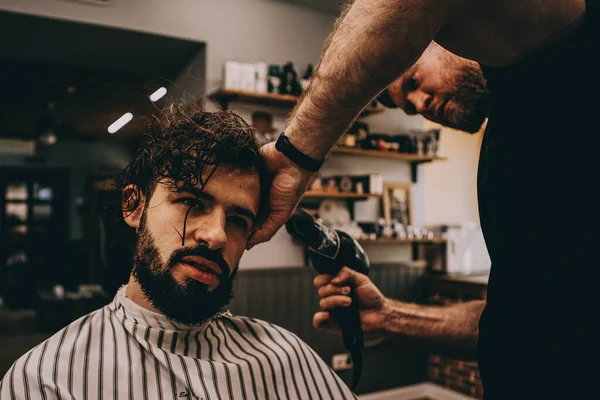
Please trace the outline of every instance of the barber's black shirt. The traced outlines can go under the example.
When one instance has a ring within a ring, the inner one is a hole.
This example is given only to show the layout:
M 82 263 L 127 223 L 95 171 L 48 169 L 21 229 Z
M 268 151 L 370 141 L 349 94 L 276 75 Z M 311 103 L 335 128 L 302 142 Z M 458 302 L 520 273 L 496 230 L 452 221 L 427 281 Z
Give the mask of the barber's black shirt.
M 588 0 L 585 21 L 578 29 L 557 43 L 511 66 L 499 68 L 482 67 L 492 94 L 493 104 L 481 150 L 478 178 L 478 190 L 480 219 L 492 262 L 485 310 L 480 320 L 479 363 L 486 399 L 555 399 L 577 398 L 574 393 L 585 392 L 596 397 L 589 387 L 596 385 L 600 359 L 596 358 L 600 336 L 597 326 L 600 315 L 600 279 L 600 240 L 598 220 L 600 175 L 600 146 L 600 65 L 597 60 L 600 54 L 597 1 Z

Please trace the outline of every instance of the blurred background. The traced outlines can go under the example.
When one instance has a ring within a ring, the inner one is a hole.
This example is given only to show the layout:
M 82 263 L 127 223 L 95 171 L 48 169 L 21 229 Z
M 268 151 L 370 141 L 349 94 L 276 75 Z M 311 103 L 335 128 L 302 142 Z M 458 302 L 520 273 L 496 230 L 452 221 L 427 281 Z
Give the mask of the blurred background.
M 0 378 L 19 356 L 72 321 L 106 304 L 129 276 L 132 233 L 118 218 L 112 178 L 130 162 L 147 121 L 170 103 L 200 99 L 208 110 L 232 109 L 256 129 L 261 144 L 276 139 L 298 97 L 309 86 L 313 66 L 340 10 L 341 2 L 334 0 L 175 0 L 0 0 L 0 255 Z M 387 297 L 436 305 L 485 297 L 489 263 L 479 228 L 476 200 L 476 175 L 481 133 L 470 135 L 445 128 L 374 102 L 366 107 L 351 129 L 342 137 L 301 204 L 330 227 L 347 230 L 364 246 L 372 265 L 372 279 Z M 267 320 L 293 331 L 314 348 L 329 365 L 346 354 L 340 338 L 316 331 L 310 323 L 319 303 L 312 282 L 313 272 L 306 267 L 304 250 L 282 229 L 270 242 L 257 246 L 243 256 L 231 312 Z M 364 375 L 357 391 L 364 399 L 482 398 L 477 364 L 428 353 L 421 344 L 402 339 L 382 342 L 375 338 L 366 342 Z M 352 371 L 347 364 L 335 370 L 349 384 Z

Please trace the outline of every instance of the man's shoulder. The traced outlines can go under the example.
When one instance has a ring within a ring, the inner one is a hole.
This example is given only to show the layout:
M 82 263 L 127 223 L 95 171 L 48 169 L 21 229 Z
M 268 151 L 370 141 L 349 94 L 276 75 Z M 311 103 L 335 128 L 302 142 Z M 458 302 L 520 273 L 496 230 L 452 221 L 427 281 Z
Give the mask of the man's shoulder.
M 306 380 L 298 380 L 297 385 L 310 385 L 306 381 L 312 379 L 315 386 L 320 388 L 325 387 L 329 396 L 325 393 L 321 393 L 320 397 L 326 398 L 345 399 L 356 398 L 345 384 L 310 346 L 295 334 L 284 328 L 275 324 L 259 319 L 243 316 L 234 316 L 230 314 L 226 314 L 219 320 L 235 340 L 245 344 L 249 354 L 264 360 L 273 369 L 274 373 L 284 376 L 304 376 Z
M 237 328 L 241 331 L 245 331 L 252 334 L 259 335 L 267 335 L 271 336 L 275 333 L 278 335 L 293 338 L 300 340 L 294 333 L 278 325 L 259 319 L 246 316 L 241 316 L 228 314 L 224 316 L 224 320 L 229 321 L 229 325 L 234 329 Z
M 104 317 L 103 312 L 106 308 L 105 306 L 82 316 L 78 318 L 47 339 L 48 344 L 61 343 L 62 347 L 71 343 L 65 343 L 67 336 L 77 336 L 84 330 L 88 331 L 95 322 L 98 322 Z M 72 344 L 76 344 L 74 340 Z M 43 341 L 40 345 L 44 345 Z M 74 335 L 70 334 L 74 332 Z
M 281 326 L 260 319 L 244 316 L 235 316 L 227 313 L 222 319 L 226 328 L 248 338 L 253 338 L 265 345 L 274 344 L 272 345 L 284 344 L 286 347 L 291 346 L 295 348 L 299 346 L 310 350 L 310 346 L 294 333 Z

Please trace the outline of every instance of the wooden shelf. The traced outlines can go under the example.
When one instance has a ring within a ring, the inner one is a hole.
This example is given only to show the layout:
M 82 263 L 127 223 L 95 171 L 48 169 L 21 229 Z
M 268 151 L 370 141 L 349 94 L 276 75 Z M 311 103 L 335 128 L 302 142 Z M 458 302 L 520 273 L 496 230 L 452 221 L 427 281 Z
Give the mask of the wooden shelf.
M 413 183 L 417 183 L 417 166 L 422 163 L 436 161 L 444 161 L 448 159 L 444 157 L 434 157 L 415 154 L 403 153 L 387 151 L 372 150 L 338 147 L 336 147 L 332 150 L 332 154 L 341 154 L 354 155 L 366 157 L 383 158 L 406 161 L 411 164 L 411 178 Z
M 222 88 L 211 94 L 209 98 L 220 103 L 224 109 L 228 108 L 228 104 L 233 101 L 238 101 L 251 103 L 272 105 L 289 107 L 294 105 L 298 101 L 298 96 L 288 95 L 284 95 L 273 93 L 261 93 L 237 90 Z
M 372 243 L 383 244 L 442 244 L 446 243 L 446 239 L 438 238 L 429 239 L 425 238 L 419 239 L 395 239 L 379 238 L 374 240 L 368 239 L 364 239 L 358 240 L 359 243 L 364 244 Z
M 387 151 L 371 150 L 337 147 L 332 150 L 332 154 L 345 154 L 369 157 L 383 158 L 394 159 L 418 163 L 436 161 L 444 161 L 448 158 L 442 157 L 433 157 L 414 154 L 394 152 Z
M 369 198 L 380 198 L 380 195 L 372 194 L 349 193 L 339 192 L 332 192 L 308 191 L 304 193 L 303 199 L 314 198 L 320 199 L 327 198 L 342 199 L 365 200 Z
M 213 100 L 219 103 L 223 109 L 228 109 L 230 102 L 236 101 L 257 104 L 276 106 L 290 108 L 294 106 L 300 97 L 289 95 L 285 95 L 274 93 L 261 93 L 222 88 L 209 95 L 209 99 Z M 381 106 L 368 106 L 361 112 L 360 117 L 362 117 L 383 112 L 385 108 Z

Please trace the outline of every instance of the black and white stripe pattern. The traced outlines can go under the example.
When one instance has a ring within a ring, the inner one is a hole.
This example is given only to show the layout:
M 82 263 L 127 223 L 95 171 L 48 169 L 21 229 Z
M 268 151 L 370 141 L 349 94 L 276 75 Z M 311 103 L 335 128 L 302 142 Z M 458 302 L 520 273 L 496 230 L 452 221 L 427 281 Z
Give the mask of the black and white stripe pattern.
M 0 399 L 183 399 L 213 400 L 230 399 L 256 400 L 295 399 L 356 399 L 354 394 L 311 348 L 290 332 L 280 327 L 259 320 L 223 313 L 210 323 L 200 327 L 190 327 L 175 324 L 162 315 L 143 309 L 126 298 L 124 285 L 110 304 L 77 320 L 27 353 L 16 361 L 0 383 Z

